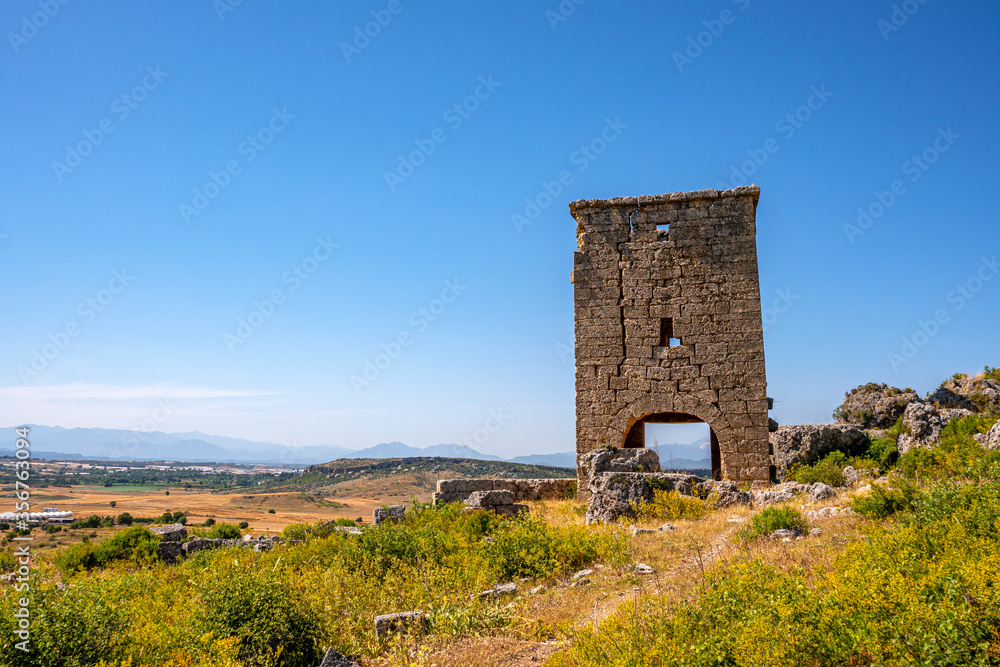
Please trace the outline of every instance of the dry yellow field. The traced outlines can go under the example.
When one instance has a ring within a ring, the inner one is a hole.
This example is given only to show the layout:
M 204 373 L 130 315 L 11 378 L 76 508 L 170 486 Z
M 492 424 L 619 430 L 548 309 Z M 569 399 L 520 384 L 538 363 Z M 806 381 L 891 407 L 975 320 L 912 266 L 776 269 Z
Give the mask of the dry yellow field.
M 222 494 L 171 487 L 168 495 L 163 491 L 126 490 L 100 486 L 52 487 L 34 492 L 32 511 L 39 511 L 43 507 L 56 507 L 74 512 L 74 518 L 84 518 L 91 515 L 114 516 L 124 512 L 140 517 L 157 517 L 168 511 L 186 513 L 189 525 L 202 523 L 208 518 L 232 523 L 249 522 L 251 532 L 257 533 L 280 532 L 287 524 L 308 523 L 343 517 L 354 519 L 361 517 L 369 524 L 374 509 L 385 504 L 407 503 L 414 494 L 422 502 L 430 502 L 430 492 L 412 480 L 393 479 L 389 480 L 371 480 L 371 485 L 354 482 L 338 486 L 334 495 L 311 496 L 300 492 L 255 494 L 251 492 Z

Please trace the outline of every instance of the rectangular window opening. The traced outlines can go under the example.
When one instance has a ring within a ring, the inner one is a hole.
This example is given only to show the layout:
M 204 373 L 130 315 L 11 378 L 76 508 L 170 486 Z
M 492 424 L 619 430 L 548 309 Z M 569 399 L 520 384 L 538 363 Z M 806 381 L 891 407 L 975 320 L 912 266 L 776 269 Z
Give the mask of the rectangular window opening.
M 664 224 L 659 224 L 656 226 L 657 232 L 657 240 L 666 240 L 668 236 L 669 228 L 669 223 Z
M 661 318 L 660 323 L 660 336 L 659 347 L 673 347 L 681 345 L 681 339 L 674 336 L 672 318 Z

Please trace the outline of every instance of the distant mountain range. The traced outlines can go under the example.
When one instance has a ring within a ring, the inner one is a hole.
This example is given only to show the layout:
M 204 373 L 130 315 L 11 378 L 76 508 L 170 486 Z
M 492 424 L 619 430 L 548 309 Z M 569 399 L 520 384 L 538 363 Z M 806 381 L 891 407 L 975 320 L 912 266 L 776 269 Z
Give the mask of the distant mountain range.
M 294 446 L 191 432 L 184 433 L 142 432 L 113 429 L 52 427 L 30 424 L 31 457 L 39 459 L 81 459 L 115 461 L 165 461 L 199 463 L 222 463 L 304 465 L 323 463 L 340 458 L 401 458 L 430 456 L 502 461 L 572 468 L 576 467 L 575 452 L 527 455 L 507 459 L 479 452 L 464 445 L 443 444 L 422 448 L 412 447 L 400 442 L 383 443 L 360 450 L 325 445 L 311 446 Z M 711 465 L 704 442 L 658 446 L 663 468 L 707 468 Z M 0 428 L 0 456 L 10 456 L 14 454 L 15 427 Z

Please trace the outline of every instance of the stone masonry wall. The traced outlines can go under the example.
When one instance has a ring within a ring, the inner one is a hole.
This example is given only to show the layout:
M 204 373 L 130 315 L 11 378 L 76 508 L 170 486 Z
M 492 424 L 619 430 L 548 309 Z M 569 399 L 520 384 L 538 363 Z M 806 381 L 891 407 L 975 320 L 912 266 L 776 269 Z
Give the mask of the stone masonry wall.
M 717 439 L 717 476 L 731 481 L 765 483 L 769 480 L 768 420 L 755 220 L 759 189 L 753 186 L 724 191 L 708 190 L 662 195 L 574 201 L 569 207 L 577 223 L 578 244 L 572 276 L 575 309 L 577 453 L 579 457 L 599 447 L 642 446 L 643 440 L 625 437 L 632 431 L 641 435 L 644 422 L 707 421 Z
M 500 490 L 513 492 L 515 502 L 534 500 L 565 499 L 573 496 L 577 487 L 577 480 L 572 478 L 518 479 L 498 479 L 481 478 L 477 479 L 437 480 L 437 491 L 433 496 L 434 503 L 464 501 L 474 492 Z

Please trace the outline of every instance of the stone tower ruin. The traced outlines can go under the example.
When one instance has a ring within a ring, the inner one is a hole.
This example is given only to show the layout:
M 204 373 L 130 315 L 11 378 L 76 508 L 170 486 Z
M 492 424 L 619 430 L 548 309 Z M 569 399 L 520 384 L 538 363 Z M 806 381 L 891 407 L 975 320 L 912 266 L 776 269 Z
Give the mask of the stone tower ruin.
M 754 186 L 722 191 L 713 190 L 600 200 L 577 200 L 569 208 L 578 225 L 573 274 L 575 321 L 577 460 L 594 449 L 609 446 L 621 448 L 645 447 L 645 423 L 706 423 L 710 425 L 713 475 L 734 482 L 766 483 L 770 476 L 767 399 L 755 225 L 759 188 Z M 580 479 L 581 497 L 586 497 L 585 480 Z

